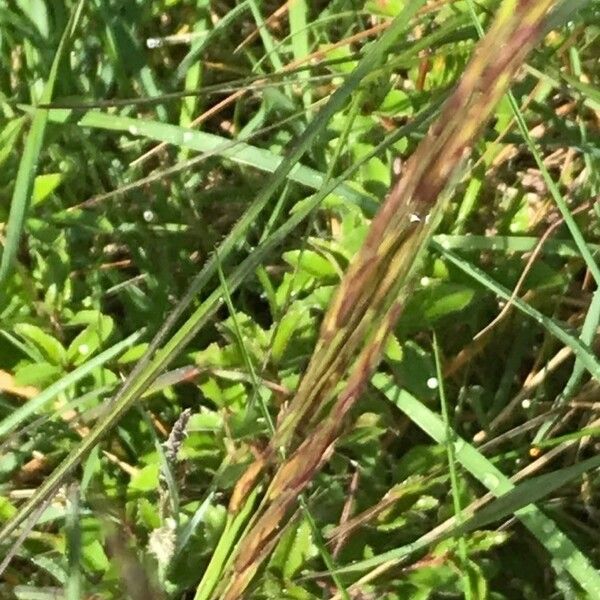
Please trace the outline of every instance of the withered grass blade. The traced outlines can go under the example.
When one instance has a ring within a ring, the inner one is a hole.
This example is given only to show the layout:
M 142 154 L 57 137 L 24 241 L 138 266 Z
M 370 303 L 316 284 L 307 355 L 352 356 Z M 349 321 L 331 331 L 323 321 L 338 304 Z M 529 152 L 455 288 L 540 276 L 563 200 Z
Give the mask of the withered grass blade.
M 217 595 L 225 600 L 240 599 L 269 552 L 298 496 L 326 461 L 342 429 L 345 416 L 354 405 L 377 365 L 386 339 L 399 317 L 421 254 L 443 208 L 443 199 L 456 172 L 487 122 L 518 69 L 543 34 L 545 18 L 555 0 L 508 0 L 503 2 L 488 33 L 479 43 L 460 81 L 435 122 L 408 162 L 401 180 L 395 185 L 373 221 L 363 246 L 352 262 L 336 293 L 322 324 L 319 340 L 295 397 L 280 419 L 272 444 L 261 464 L 252 466 L 240 483 L 235 497 L 238 504 L 255 484 L 265 467 L 277 454 L 278 450 L 291 448 L 300 423 L 317 424 L 278 469 L 256 514 L 254 524 L 239 544 L 226 589 Z M 334 389 L 346 379 L 342 392 L 334 396 Z

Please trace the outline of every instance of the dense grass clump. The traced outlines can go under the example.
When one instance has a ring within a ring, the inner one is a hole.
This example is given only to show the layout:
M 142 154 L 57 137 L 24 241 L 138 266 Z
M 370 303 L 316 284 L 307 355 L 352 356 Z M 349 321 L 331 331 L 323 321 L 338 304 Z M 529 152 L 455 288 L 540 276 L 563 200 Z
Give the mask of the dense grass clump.
M 412 2 L 258 2 L 37 0 L 0 7 L 0 158 L 2 245 L 0 274 L 0 598 L 263 599 L 600 598 L 598 409 L 599 239 L 599 6 L 592 0 L 419 0 Z

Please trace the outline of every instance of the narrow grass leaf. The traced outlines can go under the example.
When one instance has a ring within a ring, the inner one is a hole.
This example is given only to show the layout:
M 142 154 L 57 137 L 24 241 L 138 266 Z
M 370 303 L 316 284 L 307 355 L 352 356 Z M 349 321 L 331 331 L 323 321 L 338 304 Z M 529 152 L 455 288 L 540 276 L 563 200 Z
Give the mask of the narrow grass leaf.
M 555 523 L 533 504 L 523 505 L 536 501 L 590 469 L 597 467 L 600 463 L 600 457 L 595 457 L 578 465 L 532 479 L 515 487 L 508 478 L 474 447 L 462 439 L 455 439 L 455 457 L 466 469 L 497 497 L 518 489 L 502 502 L 506 504 L 503 509 L 492 514 L 490 505 L 488 516 L 496 519 L 501 512 L 512 511 L 553 556 L 592 597 L 597 597 L 600 590 L 600 574 L 566 534 L 560 530 Z M 437 443 L 445 443 L 447 432 L 443 420 L 421 402 L 406 391 L 399 388 L 389 376 L 379 373 L 373 377 L 372 383 L 379 390 L 409 418 Z M 380 556 L 376 563 L 370 563 L 369 568 L 396 557 L 393 550 L 386 558 Z M 470 527 L 471 523 L 466 522 L 464 527 Z M 412 549 L 409 545 L 405 551 Z M 482 525 L 474 521 L 476 526 Z
M 23 230 L 24 223 L 31 200 L 33 186 L 48 119 L 48 109 L 35 109 L 29 132 L 27 136 L 16 176 L 6 231 L 6 236 L 0 264 L 0 288 L 5 288 L 7 278 L 11 273 L 18 249 Z M 51 101 L 59 66 L 73 39 L 82 15 L 85 0 L 79 0 L 73 11 L 60 41 L 45 85 L 39 103 L 47 103 Z
M 512 299 L 514 306 L 539 324 L 555 337 L 573 350 L 574 354 L 580 359 L 581 363 L 595 378 L 600 380 L 600 362 L 595 356 L 592 350 L 578 338 L 568 332 L 551 318 L 545 315 L 517 297 Z M 432 241 L 431 246 L 439 252 L 450 262 L 504 300 L 511 301 L 511 292 L 506 288 L 494 280 L 482 270 L 444 247 L 436 241 Z
M 511 236 L 493 235 L 489 236 L 479 235 L 455 235 L 439 234 L 432 237 L 435 242 L 447 250 L 460 250 L 466 252 L 492 251 L 504 254 L 521 253 L 527 253 L 533 251 L 539 243 L 539 238 L 532 236 Z M 549 239 L 544 242 L 544 255 L 553 255 L 567 258 L 580 257 L 579 252 L 573 240 L 557 239 Z M 600 252 L 600 245 L 589 244 L 590 249 L 596 253 Z
M 66 515 L 66 528 L 67 560 L 68 564 L 67 577 L 65 588 L 65 600 L 79 600 L 82 596 L 82 577 L 81 568 L 82 558 L 81 553 L 80 502 L 80 493 L 78 484 L 73 484 L 69 487 L 68 496 L 68 509 Z
M 56 396 L 76 383 L 97 368 L 103 365 L 120 354 L 138 341 L 144 332 L 140 330 L 91 359 L 66 375 L 10 414 L 0 422 L 0 438 L 4 437 L 17 429 L 29 418 L 45 408 Z
M 248 0 L 244 1 L 233 7 L 221 18 L 210 32 L 203 38 L 193 43 L 189 51 L 182 59 L 177 68 L 175 77 L 179 80 L 183 79 L 191 65 L 199 58 L 203 51 L 221 35 L 223 35 L 228 27 L 249 8 Z
M 264 149 L 209 133 L 151 120 L 133 118 L 113 115 L 97 111 L 89 111 L 79 118 L 73 111 L 65 109 L 49 109 L 49 120 L 58 123 L 67 123 L 73 116 L 78 126 L 126 132 L 136 136 L 140 136 L 186 148 L 227 158 L 238 164 L 255 168 L 267 173 L 274 173 L 285 166 L 285 177 L 308 188 L 318 190 L 324 183 L 325 174 L 298 163 L 290 165 L 287 159 Z M 335 192 L 347 200 L 359 206 L 368 214 L 373 214 L 377 207 L 377 202 L 371 197 L 345 184 L 341 184 Z
M 445 441 L 446 450 L 451 487 L 454 515 L 460 530 L 464 523 L 464 517 L 462 507 L 457 465 L 455 453 L 455 444 L 456 436 L 451 424 L 443 378 L 440 350 L 435 331 L 433 337 L 433 343 L 436 373 L 442 416 L 446 430 Z M 456 530 L 455 534 L 458 544 L 458 554 L 462 571 L 462 577 L 465 600 L 471 600 L 473 596 L 472 583 L 469 576 L 468 553 L 464 532 Z

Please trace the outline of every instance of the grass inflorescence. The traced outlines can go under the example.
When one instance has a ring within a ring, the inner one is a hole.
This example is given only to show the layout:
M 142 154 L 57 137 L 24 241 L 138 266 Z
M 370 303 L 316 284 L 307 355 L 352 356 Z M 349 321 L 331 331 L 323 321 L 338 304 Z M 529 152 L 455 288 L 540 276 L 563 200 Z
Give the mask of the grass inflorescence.
M 600 598 L 598 437 L 599 205 L 598 6 L 591 0 L 420 0 L 412 2 L 242 2 L 37 0 L 1 7 L 0 156 L 2 186 L 0 284 L 0 592 L 1 598 L 216 599 L 316 598 Z

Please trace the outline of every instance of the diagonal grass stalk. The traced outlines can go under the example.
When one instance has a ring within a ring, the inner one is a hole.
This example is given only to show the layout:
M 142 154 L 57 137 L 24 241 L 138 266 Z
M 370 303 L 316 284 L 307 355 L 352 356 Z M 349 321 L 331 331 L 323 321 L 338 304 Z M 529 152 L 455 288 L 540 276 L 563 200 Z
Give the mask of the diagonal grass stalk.
M 35 493 L 3 527 L 0 531 L 1 542 L 33 514 L 43 498 L 51 497 L 83 459 L 119 420 L 137 398 L 141 397 L 168 364 L 183 350 L 186 342 L 201 328 L 220 306 L 221 296 L 218 289 L 204 301 L 145 370 L 145 380 L 132 391 L 121 391 L 121 397 L 114 398 L 112 412 L 92 430 L 89 437 L 65 459 Z M 228 278 L 228 286 L 231 291 L 235 290 L 241 283 L 277 245 L 281 244 L 289 235 L 324 199 L 350 177 L 367 161 L 405 135 L 417 129 L 430 120 L 437 107 L 433 106 L 423 111 L 415 121 L 401 128 L 389 136 L 387 140 L 320 190 L 311 200 L 295 213 L 251 254 Z M 236 524 L 237 532 L 242 524 Z
M 456 89 L 445 105 L 440 116 L 410 159 L 403 177 L 394 188 L 373 221 L 363 246 L 351 264 L 326 313 L 313 355 L 295 396 L 281 419 L 269 455 L 252 467 L 238 485 L 244 489 L 250 489 L 276 448 L 289 446 L 299 424 L 307 415 L 318 415 L 331 402 L 332 408 L 298 448 L 278 469 L 266 494 L 267 504 L 251 530 L 239 545 L 233 571 L 222 598 L 232 600 L 241 597 L 270 549 L 278 527 L 303 489 L 323 464 L 343 426 L 343 419 L 355 402 L 376 366 L 386 338 L 401 312 L 417 259 L 428 242 L 435 222 L 443 208 L 442 198 L 460 164 L 504 93 L 512 77 L 543 33 L 546 12 L 555 3 L 550 0 L 535 3 L 523 0 L 503 2 L 488 34 L 479 44 Z M 335 386 L 344 379 L 348 370 L 351 374 L 341 393 L 333 399 Z
M 465 523 L 461 504 L 459 480 L 455 450 L 456 436 L 450 420 L 450 415 L 445 390 L 440 349 L 435 331 L 432 336 L 436 371 L 436 378 L 438 387 L 442 418 L 444 422 L 446 433 L 444 442 L 446 447 L 446 452 L 451 486 L 451 490 L 455 521 L 459 527 Z M 465 600 L 472 600 L 474 594 L 469 573 L 469 560 L 465 536 L 459 534 L 457 537 L 458 555 L 462 572 Z

